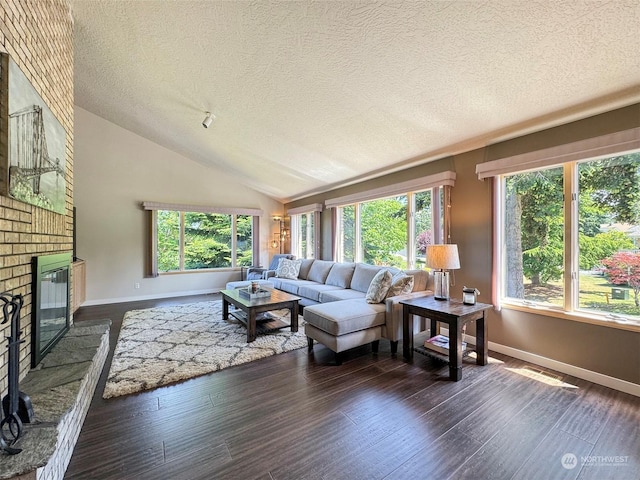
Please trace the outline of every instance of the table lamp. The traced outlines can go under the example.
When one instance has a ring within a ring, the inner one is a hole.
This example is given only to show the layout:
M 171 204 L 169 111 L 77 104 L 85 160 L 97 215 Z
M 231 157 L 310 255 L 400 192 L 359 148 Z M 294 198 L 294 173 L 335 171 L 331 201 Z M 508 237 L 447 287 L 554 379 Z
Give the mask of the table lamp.
M 447 270 L 460 268 L 457 244 L 438 244 L 427 246 L 426 252 L 426 266 L 434 269 L 434 281 L 435 287 L 434 298 L 438 300 L 447 300 L 450 298 L 449 293 L 449 273 Z

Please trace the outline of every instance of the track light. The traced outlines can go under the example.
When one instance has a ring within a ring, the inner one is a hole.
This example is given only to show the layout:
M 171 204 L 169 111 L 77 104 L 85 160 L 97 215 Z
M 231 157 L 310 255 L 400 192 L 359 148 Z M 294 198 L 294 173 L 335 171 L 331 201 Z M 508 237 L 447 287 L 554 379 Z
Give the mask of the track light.
M 204 128 L 208 128 L 213 122 L 215 120 L 215 116 L 211 113 L 210 112 L 206 112 L 206 116 L 202 123 L 202 124 Z

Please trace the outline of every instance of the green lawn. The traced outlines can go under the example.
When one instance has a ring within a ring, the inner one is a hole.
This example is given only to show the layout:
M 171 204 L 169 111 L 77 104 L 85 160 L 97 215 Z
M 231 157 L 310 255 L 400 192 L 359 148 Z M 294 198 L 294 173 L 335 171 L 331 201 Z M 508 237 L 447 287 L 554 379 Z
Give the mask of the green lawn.
M 640 316 L 640 308 L 635 306 L 634 299 L 634 295 L 633 290 L 625 286 L 614 285 L 608 282 L 606 277 L 598 275 L 580 273 L 579 308 L 626 315 Z M 527 300 L 548 302 L 555 305 L 563 306 L 563 289 L 560 281 L 544 285 L 535 286 L 533 285 L 525 285 L 525 296 Z M 612 299 L 612 288 L 620 289 L 628 291 L 628 300 Z

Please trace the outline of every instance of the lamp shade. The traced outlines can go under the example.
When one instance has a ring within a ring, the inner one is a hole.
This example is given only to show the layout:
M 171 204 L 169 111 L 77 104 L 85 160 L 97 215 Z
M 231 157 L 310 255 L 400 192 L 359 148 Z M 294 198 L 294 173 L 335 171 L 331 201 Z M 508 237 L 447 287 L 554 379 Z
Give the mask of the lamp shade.
M 455 269 L 459 269 L 460 265 L 457 244 L 439 244 L 427 246 L 426 253 L 426 265 L 431 268 L 444 270 Z

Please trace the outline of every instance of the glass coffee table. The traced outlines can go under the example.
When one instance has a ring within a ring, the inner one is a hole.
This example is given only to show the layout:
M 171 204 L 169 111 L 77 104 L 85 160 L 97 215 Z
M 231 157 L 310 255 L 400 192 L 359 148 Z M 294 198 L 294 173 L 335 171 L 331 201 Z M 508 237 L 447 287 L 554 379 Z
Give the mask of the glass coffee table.
M 277 290 L 265 290 L 262 297 L 251 298 L 246 289 L 234 289 L 232 290 L 221 290 L 223 302 L 223 319 L 229 319 L 229 314 L 245 325 L 247 329 L 247 343 L 253 342 L 258 334 L 263 334 L 291 326 L 291 332 L 298 332 L 298 305 L 299 297 Z M 290 324 L 279 319 L 265 314 L 271 310 L 288 309 L 290 313 Z M 229 312 L 229 305 L 235 306 L 238 310 Z

